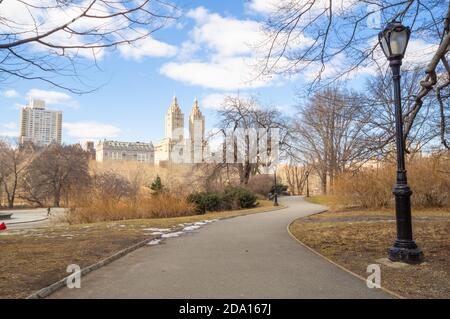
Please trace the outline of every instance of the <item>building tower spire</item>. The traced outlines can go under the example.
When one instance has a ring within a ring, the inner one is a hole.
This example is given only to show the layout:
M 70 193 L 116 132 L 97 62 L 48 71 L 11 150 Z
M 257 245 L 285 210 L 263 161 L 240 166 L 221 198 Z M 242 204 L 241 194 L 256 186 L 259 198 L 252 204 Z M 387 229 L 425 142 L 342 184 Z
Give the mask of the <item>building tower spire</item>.
M 191 159 L 192 163 L 199 163 L 203 161 L 204 144 L 205 138 L 204 139 L 205 131 L 205 118 L 201 112 L 199 107 L 197 98 L 195 98 L 189 117 L 189 130 L 191 145 Z
M 166 115 L 166 123 L 165 127 L 166 129 L 165 134 L 166 138 L 181 140 L 183 139 L 184 121 L 184 115 L 182 112 L 177 100 L 177 97 L 174 95 L 170 106 Z

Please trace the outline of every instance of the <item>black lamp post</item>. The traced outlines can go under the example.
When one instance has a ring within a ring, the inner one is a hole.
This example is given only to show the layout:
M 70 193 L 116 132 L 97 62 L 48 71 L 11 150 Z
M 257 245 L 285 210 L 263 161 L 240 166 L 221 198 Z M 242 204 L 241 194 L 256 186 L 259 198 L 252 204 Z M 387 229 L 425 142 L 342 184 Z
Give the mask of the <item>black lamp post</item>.
M 306 197 L 310 197 L 309 186 L 309 172 L 306 172 Z
M 274 206 L 279 206 L 278 201 L 278 196 L 277 192 L 278 194 L 277 187 L 277 182 L 276 167 L 274 170 Z
M 393 193 L 395 196 L 395 203 L 397 234 L 397 238 L 392 246 L 389 250 L 389 259 L 392 261 L 399 261 L 409 263 L 418 263 L 422 261 L 423 257 L 423 253 L 413 240 L 411 214 L 411 208 L 410 197 L 412 193 L 407 183 L 407 178 L 405 166 L 405 147 L 403 135 L 403 125 L 401 99 L 400 78 L 400 68 L 409 39 L 410 35 L 410 28 L 404 26 L 399 22 L 390 22 L 383 31 L 379 33 L 379 41 L 383 51 L 389 61 L 393 76 L 395 110 L 396 132 L 397 160 L 397 172 L 396 183 L 393 189 Z

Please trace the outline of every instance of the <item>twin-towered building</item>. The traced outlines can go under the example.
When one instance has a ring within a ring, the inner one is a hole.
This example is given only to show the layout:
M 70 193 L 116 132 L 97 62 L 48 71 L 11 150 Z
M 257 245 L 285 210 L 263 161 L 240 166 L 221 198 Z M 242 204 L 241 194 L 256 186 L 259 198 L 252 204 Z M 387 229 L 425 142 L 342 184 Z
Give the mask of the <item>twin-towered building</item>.
M 101 162 L 106 160 L 121 161 L 134 161 L 161 165 L 171 163 L 198 163 L 203 161 L 204 146 L 205 138 L 205 118 L 200 110 L 197 99 L 194 102 L 189 117 L 189 136 L 185 138 L 184 115 L 179 105 L 176 97 L 174 97 L 165 117 L 165 137 L 157 144 L 137 142 L 126 142 L 110 141 L 104 140 L 97 143 L 96 148 L 96 160 Z

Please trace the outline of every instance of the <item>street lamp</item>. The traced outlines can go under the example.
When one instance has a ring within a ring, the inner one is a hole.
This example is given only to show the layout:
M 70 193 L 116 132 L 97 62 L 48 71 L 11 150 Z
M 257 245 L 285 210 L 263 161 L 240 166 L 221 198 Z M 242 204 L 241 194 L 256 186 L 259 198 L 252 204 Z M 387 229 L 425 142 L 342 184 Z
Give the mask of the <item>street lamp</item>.
M 278 201 L 278 196 L 277 179 L 276 168 L 275 166 L 274 173 L 274 194 L 275 192 L 274 197 L 274 206 L 279 206 Z
M 393 193 L 395 196 L 395 203 L 397 234 L 397 238 L 392 246 L 389 250 L 389 259 L 392 261 L 399 261 L 409 263 L 418 263 L 422 261 L 423 257 L 423 253 L 413 240 L 412 232 L 411 209 L 410 197 L 412 192 L 407 183 L 407 178 L 405 166 L 405 147 L 403 135 L 403 125 L 401 101 L 400 77 L 400 68 L 410 36 L 410 28 L 402 25 L 400 22 L 395 21 L 388 24 L 384 30 L 379 33 L 379 42 L 384 53 L 389 61 L 393 76 L 395 110 L 396 132 L 397 160 L 397 172 L 396 183 L 393 189 Z

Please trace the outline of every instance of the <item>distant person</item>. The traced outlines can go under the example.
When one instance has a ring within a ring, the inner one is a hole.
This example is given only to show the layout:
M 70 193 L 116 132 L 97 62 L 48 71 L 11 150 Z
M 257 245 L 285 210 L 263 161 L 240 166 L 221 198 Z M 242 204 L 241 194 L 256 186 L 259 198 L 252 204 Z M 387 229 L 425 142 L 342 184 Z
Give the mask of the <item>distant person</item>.
M 47 216 L 50 216 L 51 212 L 51 208 L 49 206 L 47 209 Z

